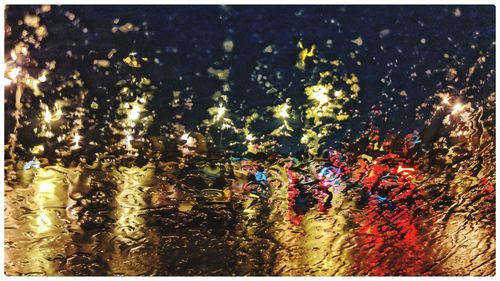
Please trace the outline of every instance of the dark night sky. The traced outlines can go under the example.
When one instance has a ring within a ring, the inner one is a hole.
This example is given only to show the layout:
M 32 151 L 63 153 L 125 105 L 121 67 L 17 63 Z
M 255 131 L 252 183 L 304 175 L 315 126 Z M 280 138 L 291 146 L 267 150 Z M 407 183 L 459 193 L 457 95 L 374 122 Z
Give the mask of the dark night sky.
M 353 128 L 354 135 L 365 129 L 371 107 L 378 104 L 389 120 L 377 120 L 386 129 L 391 128 L 405 132 L 417 129 L 423 124 L 415 122 L 415 107 L 423 102 L 426 97 L 450 86 L 460 88 L 473 85 L 470 93 L 479 99 L 494 90 L 494 79 L 479 87 L 479 81 L 488 70 L 494 69 L 494 59 L 489 59 L 483 70 L 478 71 L 477 80 L 471 79 L 466 86 L 463 82 L 468 70 L 481 54 L 494 53 L 495 23 L 495 6 L 247 6 L 66 6 L 54 7 L 49 14 L 42 15 L 42 22 L 48 26 L 50 37 L 44 41 L 41 50 L 31 52 L 39 60 L 59 59 L 58 70 L 62 75 L 76 68 L 81 72 L 89 92 L 88 105 L 94 96 L 102 101 L 113 95 L 113 85 L 119 79 L 96 71 L 91 62 L 104 57 L 113 48 L 117 49 L 115 61 L 133 51 L 146 56 L 157 57 L 163 64 L 144 68 L 158 87 L 153 101 L 149 107 L 158 113 L 150 130 L 151 134 L 159 134 L 161 125 L 171 120 L 172 111 L 166 104 L 172 100 L 172 91 L 179 90 L 194 94 L 194 109 L 184 114 L 182 122 L 192 129 L 208 116 L 206 110 L 211 104 L 210 96 L 223 84 L 207 74 L 208 67 L 230 67 L 231 73 L 228 80 L 231 86 L 230 107 L 233 111 L 242 105 L 241 113 L 260 106 L 276 103 L 252 77 L 258 62 L 269 65 L 269 73 L 281 72 L 283 78 L 272 83 L 287 96 L 298 102 L 305 100 L 303 93 L 304 85 L 313 79 L 315 71 L 312 67 L 303 73 L 294 68 L 298 52 L 297 43 L 301 39 L 306 47 L 316 43 L 321 57 L 341 59 L 345 64 L 345 71 L 356 73 L 360 80 L 360 104 L 350 105 L 359 110 L 361 117 L 348 120 L 343 128 Z M 117 34 L 110 32 L 115 18 L 120 18 L 119 25 L 129 22 L 141 28 L 139 32 Z M 9 6 L 6 12 L 7 21 L 11 24 L 21 18 L 26 11 L 35 8 L 22 6 Z M 449 67 L 456 68 L 461 81 L 451 83 L 443 83 Z M 231 57 L 224 59 L 222 44 L 225 39 L 231 39 L 235 45 Z M 78 24 L 70 23 L 63 14 L 69 10 L 77 16 Z M 66 48 L 81 56 L 73 61 L 65 60 Z M 272 55 L 264 54 L 263 50 L 271 44 L 278 53 Z M 360 36 L 364 43 L 359 47 L 350 41 Z M 6 50 L 10 49 L 14 40 L 7 38 Z M 358 51 L 355 59 L 350 58 L 350 52 Z M 381 36 L 381 30 L 390 30 L 386 36 Z M 406 91 L 407 97 L 400 96 L 400 91 Z M 327 47 L 326 41 L 331 39 L 332 45 Z M 88 33 L 81 33 L 84 28 L 88 29 Z M 450 58 L 443 58 L 446 52 Z

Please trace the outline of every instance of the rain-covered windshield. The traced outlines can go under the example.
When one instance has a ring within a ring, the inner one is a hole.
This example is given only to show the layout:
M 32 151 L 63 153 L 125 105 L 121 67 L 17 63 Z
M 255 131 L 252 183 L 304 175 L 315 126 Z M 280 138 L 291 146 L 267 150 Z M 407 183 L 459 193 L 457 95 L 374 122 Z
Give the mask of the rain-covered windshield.
M 15 6 L 5 7 L 4 139 L 5 183 L 5 274 L 12 275 L 321 275 L 325 276 L 408 275 L 495 276 L 495 100 L 495 6 Z

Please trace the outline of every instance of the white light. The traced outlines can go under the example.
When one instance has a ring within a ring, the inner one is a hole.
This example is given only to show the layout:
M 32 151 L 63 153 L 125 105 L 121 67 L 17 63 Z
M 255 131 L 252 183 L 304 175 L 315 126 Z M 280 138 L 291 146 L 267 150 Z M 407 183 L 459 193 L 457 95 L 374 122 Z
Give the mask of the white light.
M 193 147 L 196 143 L 196 139 L 192 137 L 188 137 L 186 143 L 187 146 Z
M 327 94 L 328 90 L 327 88 L 321 85 L 318 85 L 314 87 L 313 92 L 313 97 L 321 104 L 327 103 L 329 100 L 329 98 Z
M 17 55 L 15 51 L 16 50 L 11 50 L 11 56 L 12 60 L 16 61 L 17 59 Z
M 80 147 L 79 144 L 80 139 L 81 141 L 81 136 L 77 133 L 76 133 L 73 138 L 73 142 L 74 144 L 72 148 L 73 149 L 78 149 Z
M 138 107 L 134 106 L 129 113 L 128 119 L 129 118 L 131 120 L 137 120 L 140 116 L 140 111 Z
M 10 80 L 16 80 L 16 79 L 20 72 L 20 68 L 16 67 L 14 68 L 8 72 L 8 76 L 12 79 Z
M 462 104 L 458 103 L 454 105 L 453 108 L 452 114 L 454 114 L 460 112 L 462 109 L 463 111 L 464 106 Z
M 127 135 L 125 141 L 128 146 L 132 145 L 131 144 L 131 140 L 132 142 L 133 138 L 131 135 Z
M 222 106 L 220 106 L 217 111 L 216 119 L 218 119 L 222 118 L 226 111 L 226 110 L 227 109 Z
M 41 234 L 42 233 L 49 231 L 51 226 L 52 226 L 52 222 L 51 220 L 46 213 L 46 209 L 42 209 L 40 214 L 37 216 L 36 221 L 38 225 L 38 230 Z
M 39 192 L 42 193 L 54 193 L 55 187 L 56 186 L 52 183 L 51 183 L 44 182 L 39 184 Z
M 449 98 L 450 97 L 447 96 L 443 97 L 442 102 L 444 104 L 448 105 L 449 103 Z
M 279 115 L 283 118 L 289 118 L 290 116 L 288 112 L 286 111 L 288 110 L 290 106 L 288 104 L 284 104 L 279 113 Z
M 46 123 L 50 123 L 50 122 L 52 119 L 52 115 L 49 109 L 47 107 L 45 110 L 44 116 L 44 120 Z

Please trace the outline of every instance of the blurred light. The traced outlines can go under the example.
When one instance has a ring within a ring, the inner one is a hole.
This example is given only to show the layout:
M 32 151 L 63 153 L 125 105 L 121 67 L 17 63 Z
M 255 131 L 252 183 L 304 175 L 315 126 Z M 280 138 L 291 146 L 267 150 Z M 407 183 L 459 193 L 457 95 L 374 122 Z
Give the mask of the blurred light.
M 11 50 L 11 56 L 12 60 L 16 61 L 17 59 L 17 55 L 15 51 L 16 50 Z
M 40 82 L 39 80 L 31 78 L 30 76 L 27 80 L 26 78 L 26 84 L 30 86 L 33 89 L 38 89 L 38 86 Z
M 221 105 L 218 109 L 217 112 L 216 119 L 221 119 L 225 113 L 226 112 L 226 108 Z
M 186 140 L 188 139 L 189 135 L 189 133 L 184 133 L 180 138 L 180 139 L 185 141 Z
M 453 106 L 452 114 L 455 114 L 463 110 L 464 106 L 462 104 L 458 103 Z
M 42 145 L 38 145 L 34 146 L 31 150 L 31 152 L 35 154 L 39 154 L 44 152 L 44 146 Z
M 127 146 L 130 146 L 131 144 L 131 140 L 132 142 L 133 138 L 131 135 L 127 135 L 125 139 L 125 142 Z
M 55 117 L 54 120 L 59 120 L 61 118 L 62 114 L 62 110 L 59 108 L 58 108 L 54 116 Z
M 52 225 L 52 221 L 51 220 L 47 215 L 45 209 L 42 209 L 36 220 L 38 225 L 39 229 L 38 229 L 40 233 L 43 233 L 48 231 Z
M 47 78 L 45 75 L 45 73 L 41 75 L 38 79 L 38 81 L 43 83 L 44 82 L 48 79 Z
M 449 103 L 449 98 L 450 97 L 447 96 L 443 97 L 442 102 L 444 104 L 448 105 Z
M 32 168 L 39 169 L 40 167 L 40 162 L 34 158 L 34 159 L 24 164 L 24 170 L 28 170 Z
M 188 137 L 187 140 L 186 145 L 189 146 L 194 146 L 196 143 L 196 139 L 192 137 Z
M 10 79 L 12 80 L 16 80 L 16 79 L 19 74 L 21 69 L 18 67 L 16 67 L 12 69 L 7 73 Z
M 76 133 L 73 138 L 73 142 L 74 144 L 72 148 L 70 149 L 78 149 L 80 147 L 79 144 L 80 139 L 81 141 L 81 136 L 77 133 Z
M 26 56 L 28 53 L 28 49 L 26 47 L 22 47 L 21 49 L 21 53 Z
M 44 120 L 46 123 L 50 123 L 50 122 L 52 119 L 52 115 L 49 109 L 47 107 L 45 110 L 44 116 Z
M 400 166 L 398 166 L 397 173 L 405 172 L 403 173 L 413 172 L 415 171 L 414 168 L 407 168 Z
M 130 112 L 129 113 L 128 118 L 131 120 L 137 120 L 140 116 L 140 110 L 137 106 L 133 106 Z
M 52 183 L 47 182 L 43 182 L 38 185 L 40 194 L 41 193 L 54 193 L 55 189 L 55 185 Z
M 286 111 L 291 107 L 287 104 L 284 104 L 279 112 L 279 115 L 283 118 L 289 118 L 290 116 L 288 112 Z
M 255 137 L 251 134 L 247 134 L 249 135 L 246 135 L 245 139 L 246 137 L 246 140 L 251 141 L 255 139 Z
M 325 86 L 321 85 L 315 85 L 313 89 L 313 93 L 312 95 L 314 99 L 315 99 L 321 104 L 327 103 L 329 100 L 329 98 L 327 94 L 328 90 Z
M 46 123 L 50 123 L 51 121 L 55 121 L 59 120 L 62 116 L 62 111 L 59 107 L 53 115 L 47 106 L 45 109 L 45 111 L 43 114 L 43 118 Z M 57 108 L 57 105 L 56 106 Z

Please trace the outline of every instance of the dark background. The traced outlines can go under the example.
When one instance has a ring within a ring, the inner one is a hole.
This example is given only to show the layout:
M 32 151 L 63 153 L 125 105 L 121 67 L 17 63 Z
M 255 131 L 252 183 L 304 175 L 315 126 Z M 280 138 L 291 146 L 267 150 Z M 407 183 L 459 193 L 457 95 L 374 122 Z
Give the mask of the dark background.
M 100 109 L 92 113 L 98 123 L 112 115 L 112 108 L 116 107 L 113 97 L 117 95 L 116 82 L 128 71 L 137 71 L 151 78 L 156 88 L 154 99 L 147 107 L 156 113 L 155 120 L 149 130 L 150 135 L 161 135 L 165 124 L 173 121 L 173 115 L 179 113 L 168 106 L 172 99 L 172 91 L 180 91 L 184 94 L 193 95 L 193 110 L 180 112 L 183 116 L 180 122 L 192 131 L 208 116 L 206 109 L 214 104 L 209 97 L 223 85 L 207 73 L 208 68 L 230 68 L 229 108 L 237 115 L 243 115 L 254 109 L 280 103 L 276 98 L 265 93 L 266 89 L 255 80 L 257 74 L 268 75 L 275 88 L 283 93 L 283 99 L 290 96 L 297 107 L 305 101 L 304 86 L 315 82 L 319 70 L 309 61 L 304 73 L 294 67 L 298 52 L 297 43 L 300 39 L 306 47 L 316 43 L 319 57 L 330 59 L 339 58 L 344 62 L 344 71 L 355 73 L 360 79 L 360 103 L 349 105 L 350 110 L 358 109 L 360 117 L 347 120 L 343 128 L 332 137 L 334 142 L 346 137 L 346 129 L 352 129 L 351 137 L 359 135 L 371 121 L 381 127 L 382 132 L 393 131 L 405 133 L 422 127 L 424 120 L 415 121 L 415 108 L 428 97 L 444 89 L 469 89 L 462 99 L 480 99 L 494 91 L 495 6 L 218 6 L 118 6 L 53 6 L 49 13 L 41 14 L 41 23 L 47 25 L 49 37 L 43 41 L 40 49 L 30 49 L 32 57 L 40 63 L 56 59 L 58 63 L 53 78 L 66 77 L 75 69 L 79 71 L 88 91 L 84 106 L 90 106 L 91 101 L 98 101 Z M 121 59 L 133 51 L 150 58 L 158 58 L 159 64 L 148 64 L 138 70 L 131 70 L 121 67 L 112 67 L 109 74 L 91 64 L 94 59 L 103 59 L 112 48 L 118 49 L 111 61 L 112 65 L 121 64 Z M 7 23 L 12 26 L 12 35 L 6 39 L 6 56 L 18 39 L 23 27 L 16 24 L 27 12 L 33 13 L 37 7 L 27 6 L 8 6 L 6 11 Z M 489 58 L 469 81 L 465 81 L 469 69 L 482 54 Z M 13 123 L 12 112 L 14 104 L 13 99 L 6 102 L 6 137 L 10 133 Z M 129 22 L 140 28 L 139 32 L 113 33 L 111 28 Z M 300 124 L 296 124 L 296 135 L 280 141 L 291 144 L 285 150 L 294 151 L 300 137 Z M 235 43 L 232 53 L 225 57 L 222 45 L 227 38 Z M 444 81 L 449 68 L 457 69 L 459 80 Z M 276 126 L 272 124 L 260 124 L 253 129 L 264 134 Z M 270 44 L 277 53 L 267 54 L 262 51 Z M 76 20 L 70 21 L 65 15 L 68 11 L 76 14 Z M 364 43 L 359 47 L 350 41 L 361 37 Z M 382 116 L 373 116 L 371 109 L 381 109 Z M 268 65 L 267 69 L 256 70 L 257 64 Z M 383 37 L 380 32 L 386 28 L 391 31 Z M 121 19 L 117 25 L 112 22 L 115 18 Z M 356 57 L 351 59 L 351 52 L 357 52 Z M 102 135 L 95 135 L 94 139 L 103 139 Z M 281 79 L 276 78 L 277 71 L 281 73 Z M 326 40 L 331 40 L 332 44 L 327 47 Z M 46 96 L 46 101 L 57 97 Z M 72 56 L 67 56 L 67 50 L 71 50 Z M 408 96 L 399 95 L 404 90 Z M 46 91 L 53 91 L 48 84 Z M 57 93 L 63 96 L 72 93 Z M 488 73 L 494 74 L 485 79 Z

